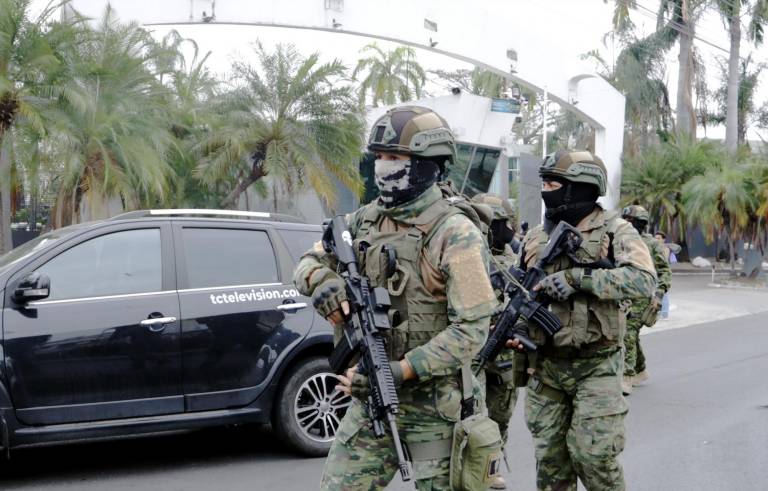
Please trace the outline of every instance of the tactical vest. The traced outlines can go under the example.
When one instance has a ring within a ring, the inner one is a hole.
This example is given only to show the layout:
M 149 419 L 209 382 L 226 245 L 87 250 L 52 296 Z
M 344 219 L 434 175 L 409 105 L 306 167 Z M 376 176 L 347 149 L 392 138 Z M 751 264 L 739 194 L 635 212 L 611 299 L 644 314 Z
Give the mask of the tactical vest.
M 462 214 L 468 218 L 477 226 L 481 226 L 483 222 L 472 206 L 461 198 L 456 197 L 438 200 L 420 215 L 425 224 L 413 225 L 397 222 L 401 228 L 393 232 L 380 232 L 381 226 L 386 218 L 375 205 L 369 205 L 361 216 L 353 247 L 360 252 L 360 243 L 366 243 L 364 256 L 358 258 L 365 274 L 370 280 L 372 287 L 387 287 L 392 303 L 390 314 L 393 328 L 389 333 L 387 344 L 390 360 L 401 360 L 405 353 L 426 343 L 448 326 L 447 305 L 445 298 L 445 285 L 442 285 L 442 299 L 433 295 L 425 285 L 421 273 L 422 252 L 443 223 L 452 216 Z M 396 271 L 389 279 L 385 279 L 384 265 L 381 259 L 382 249 L 386 245 L 395 249 L 397 261 Z
M 561 321 L 564 327 L 554 336 L 553 344 L 556 348 L 565 347 L 578 349 L 597 344 L 614 345 L 622 342 L 626 328 L 626 319 L 624 309 L 616 300 L 602 300 L 593 295 L 576 291 L 566 302 L 553 302 L 550 309 Z M 618 214 L 604 211 L 604 225 L 587 232 L 582 232 L 583 241 L 575 256 L 579 263 L 592 263 L 602 258 L 602 252 L 605 248 L 612 257 L 613 236 L 617 228 Z M 554 263 L 546 267 L 545 271 L 550 274 L 574 267 L 573 260 L 567 257 L 560 257 Z M 548 235 L 542 231 L 532 245 L 539 251 L 543 250 L 549 239 Z M 539 329 L 531 328 L 531 337 L 538 344 L 544 345 L 546 339 L 544 333 Z

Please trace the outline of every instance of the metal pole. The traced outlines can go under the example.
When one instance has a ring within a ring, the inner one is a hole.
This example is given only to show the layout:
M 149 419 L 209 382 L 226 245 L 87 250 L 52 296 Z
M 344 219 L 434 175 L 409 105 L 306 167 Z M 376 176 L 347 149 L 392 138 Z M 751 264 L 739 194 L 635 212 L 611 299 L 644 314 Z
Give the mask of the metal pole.
M 470 173 L 474 157 L 477 151 L 477 145 L 474 145 L 468 161 L 467 169 L 460 189 L 460 193 L 463 193 Z
M 543 90 L 543 97 L 542 112 L 543 116 L 542 133 L 542 158 L 545 158 L 547 154 L 547 130 L 548 132 L 547 124 L 548 116 L 547 111 L 548 97 L 548 93 L 546 85 Z

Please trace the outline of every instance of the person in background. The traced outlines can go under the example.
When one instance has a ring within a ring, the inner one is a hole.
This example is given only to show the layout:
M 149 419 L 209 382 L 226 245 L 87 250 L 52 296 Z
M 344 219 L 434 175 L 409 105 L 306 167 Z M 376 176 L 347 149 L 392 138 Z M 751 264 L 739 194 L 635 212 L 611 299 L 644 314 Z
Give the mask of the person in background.
M 662 245 L 667 253 L 667 258 L 670 265 L 678 263 L 676 256 L 675 251 L 679 252 L 680 248 L 677 244 L 666 243 L 666 234 L 660 230 L 655 233 L 655 237 Z M 658 317 L 662 320 L 669 320 L 670 302 L 669 290 L 664 295 L 662 301 L 662 307 Z
M 653 260 L 657 279 L 657 284 L 653 295 L 648 298 L 632 300 L 631 307 L 627 314 L 626 327 L 626 333 L 624 339 L 625 354 L 624 365 L 624 374 L 622 382 L 622 391 L 625 396 L 631 394 L 633 386 L 638 385 L 648 379 L 645 356 L 641 345 L 640 332 L 643 327 L 651 327 L 656 324 L 662 305 L 663 297 L 669 289 L 671 278 L 671 271 L 668 260 L 669 250 L 646 230 L 650 219 L 648 211 L 640 205 L 629 205 L 622 210 L 622 218 L 630 223 L 637 230 L 648 249 Z

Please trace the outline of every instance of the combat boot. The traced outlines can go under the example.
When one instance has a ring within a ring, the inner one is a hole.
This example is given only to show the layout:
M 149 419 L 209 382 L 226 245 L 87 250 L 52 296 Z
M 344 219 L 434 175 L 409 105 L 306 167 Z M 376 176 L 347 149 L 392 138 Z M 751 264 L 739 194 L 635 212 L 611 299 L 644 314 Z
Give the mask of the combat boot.
M 499 490 L 503 490 L 507 489 L 505 479 L 501 476 L 497 476 L 492 479 L 490 486 L 490 489 Z
M 632 378 L 632 386 L 636 386 L 647 380 L 648 380 L 649 376 L 647 372 L 647 370 L 643 370 Z
M 631 394 L 633 385 L 632 381 L 633 377 L 624 375 L 622 379 L 621 385 L 622 389 L 622 393 L 626 396 Z

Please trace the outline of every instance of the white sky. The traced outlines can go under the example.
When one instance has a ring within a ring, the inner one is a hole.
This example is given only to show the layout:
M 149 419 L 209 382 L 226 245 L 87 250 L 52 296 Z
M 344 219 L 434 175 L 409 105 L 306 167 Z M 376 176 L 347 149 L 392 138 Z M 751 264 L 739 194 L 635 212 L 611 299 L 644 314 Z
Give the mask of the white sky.
M 259 38 L 266 47 L 279 43 L 292 43 L 303 53 L 320 52 L 324 59 L 338 58 L 352 68 L 359 57 L 359 50 L 372 40 L 343 34 L 278 28 L 219 25 L 211 24 L 174 27 L 184 36 L 194 39 L 203 53 L 211 50 L 210 65 L 215 73 L 224 75 L 233 59 L 250 57 L 250 43 Z M 605 34 L 610 31 L 613 11 L 613 0 L 607 4 L 601 0 L 507 0 L 506 4 L 525 23 L 526 15 L 532 16 L 532 9 L 537 9 L 536 17 L 544 12 L 549 20 L 546 25 L 536 27 L 554 34 L 568 32 L 567 39 L 558 40 L 562 50 L 561 60 L 577 60 L 579 55 L 593 49 L 600 49 L 608 62 L 618 55 L 619 47 L 604 46 L 602 40 Z M 718 14 L 712 12 L 705 15 L 697 28 L 697 36 L 728 50 L 728 35 Z M 711 90 L 720 85 L 718 61 L 727 62 L 727 53 L 697 40 L 694 44 L 704 57 Z M 645 9 L 656 12 L 659 0 L 638 0 L 639 8 L 630 13 L 639 34 L 652 32 L 655 27 L 655 15 Z M 467 64 L 431 52 L 418 50 L 418 61 L 427 69 L 442 69 L 471 68 Z M 673 109 L 675 105 L 677 70 L 677 47 L 668 54 L 667 80 Z M 743 39 L 741 53 L 745 58 L 751 51 L 756 62 L 762 61 L 768 63 L 768 46 L 764 45 L 757 49 Z M 768 69 L 762 75 L 756 99 L 757 108 L 768 100 Z M 75 4 L 90 7 L 107 4 L 106 0 L 76 0 Z M 711 138 L 724 138 L 724 127 L 707 129 L 707 136 Z M 211 3 L 205 0 L 191 0 L 196 12 L 204 9 Z M 430 84 L 427 89 L 434 94 L 441 95 L 448 88 Z M 151 27 L 161 37 L 172 28 Z M 179 12 L 179 21 L 187 21 L 189 14 L 188 7 L 184 12 Z M 760 139 L 754 128 L 749 131 L 748 139 Z M 128 0 L 112 0 L 113 5 L 120 13 L 120 3 Z M 530 49 L 520 49 L 520 57 L 532 53 Z M 574 23 L 581 25 L 581 29 L 573 29 Z M 345 0 L 350 1 L 387 1 L 383 0 Z M 539 63 L 548 63 L 552 60 L 541 59 Z M 391 46 L 387 43 L 378 41 L 381 46 Z M 768 132 L 763 132 L 762 137 L 768 139 Z M 452 15 L 450 10 L 439 15 Z M 700 128 L 699 136 L 705 136 Z

